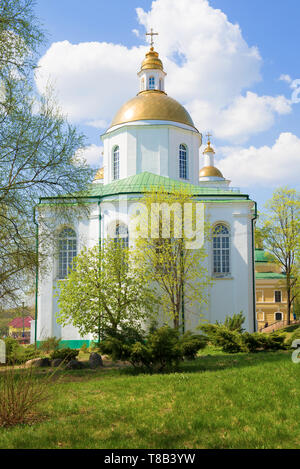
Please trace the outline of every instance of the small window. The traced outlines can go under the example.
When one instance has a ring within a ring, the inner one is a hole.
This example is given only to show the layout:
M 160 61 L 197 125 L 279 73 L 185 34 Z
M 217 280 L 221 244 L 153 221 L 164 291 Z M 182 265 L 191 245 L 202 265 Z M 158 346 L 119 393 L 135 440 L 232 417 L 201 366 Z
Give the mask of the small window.
M 275 302 L 277 303 L 281 303 L 281 291 L 275 291 Z
M 228 276 L 230 272 L 230 261 L 229 254 L 230 248 L 229 237 L 230 237 L 228 228 L 224 224 L 219 224 L 214 228 L 213 233 L 213 272 L 215 276 Z
M 59 279 L 65 279 L 68 275 L 69 272 L 72 267 L 73 260 L 77 253 L 77 240 L 75 231 L 69 228 L 64 228 L 59 235 L 59 266 L 58 273 Z
M 159 90 L 163 90 L 163 86 L 162 79 L 159 79 Z
M 150 78 L 149 76 L 149 89 L 154 89 L 155 87 L 155 79 L 152 75 Z
M 275 319 L 276 321 L 280 321 L 283 319 L 283 315 L 282 312 L 276 312 L 275 315 Z
M 141 81 L 141 90 L 143 91 L 145 88 L 145 81 L 144 76 Z
M 120 169 L 119 152 L 119 146 L 116 146 L 113 152 L 113 179 L 117 180 L 118 179 L 120 178 Z
M 187 149 L 185 145 L 184 144 L 180 144 L 179 149 L 179 177 L 183 179 L 187 179 L 188 177 L 187 155 Z

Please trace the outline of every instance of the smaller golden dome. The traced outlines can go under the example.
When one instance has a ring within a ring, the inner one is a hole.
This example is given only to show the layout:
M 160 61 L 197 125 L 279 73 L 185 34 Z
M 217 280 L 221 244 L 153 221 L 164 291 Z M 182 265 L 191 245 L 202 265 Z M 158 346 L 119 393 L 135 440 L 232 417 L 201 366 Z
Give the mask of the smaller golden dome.
M 159 58 L 159 54 L 155 51 L 153 47 L 151 47 L 149 52 L 147 53 L 145 58 L 141 66 L 141 71 L 149 69 L 158 69 L 162 71 L 163 71 L 163 66 L 162 62 Z
M 211 142 L 208 140 L 206 149 L 205 149 L 203 153 L 215 153 L 214 149 L 211 147 Z
M 99 169 L 98 170 L 94 178 L 94 180 L 100 180 L 104 179 L 104 167 L 103 167 Z
M 204 177 L 215 177 L 224 178 L 222 174 L 216 167 L 212 166 L 206 166 L 202 168 L 199 173 L 199 178 Z

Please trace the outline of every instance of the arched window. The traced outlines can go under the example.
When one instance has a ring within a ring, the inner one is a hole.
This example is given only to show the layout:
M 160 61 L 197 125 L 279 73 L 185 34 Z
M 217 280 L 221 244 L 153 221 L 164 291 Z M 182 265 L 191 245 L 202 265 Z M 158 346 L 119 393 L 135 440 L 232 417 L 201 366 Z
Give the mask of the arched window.
M 74 258 L 77 254 L 77 241 L 76 234 L 74 230 L 70 228 L 64 228 L 59 235 L 59 266 L 58 273 L 59 279 L 65 279 L 69 272 L 72 267 L 72 263 Z
M 154 89 L 155 87 L 155 79 L 152 75 L 150 78 L 149 76 L 149 89 Z
M 214 227 L 213 234 L 213 273 L 217 276 L 229 275 L 230 271 L 230 243 L 229 241 L 230 237 L 228 228 L 224 224 L 220 224 Z
M 179 149 L 179 177 L 183 179 L 187 179 L 188 177 L 188 173 L 187 154 L 187 149 L 185 145 L 184 144 L 180 144 Z
M 116 224 L 115 237 L 115 242 L 120 242 L 122 243 L 124 247 L 128 248 L 129 246 L 129 235 L 128 228 L 125 224 L 119 223 Z
M 141 90 L 142 92 L 145 88 L 145 81 L 144 76 L 141 80 Z
M 161 77 L 159 80 L 159 90 L 163 90 L 163 83 Z
M 114 148 L 113 155 L 113 179 L 115 179 L 115 180 L 120 178 L 120 170 L 119 151 L 119 146 L 117 146 Z
M 275 315 L 275 319 L 276 321 L 280 321 L 283 320 L 283 316 L 282 312 L 276 312 Z

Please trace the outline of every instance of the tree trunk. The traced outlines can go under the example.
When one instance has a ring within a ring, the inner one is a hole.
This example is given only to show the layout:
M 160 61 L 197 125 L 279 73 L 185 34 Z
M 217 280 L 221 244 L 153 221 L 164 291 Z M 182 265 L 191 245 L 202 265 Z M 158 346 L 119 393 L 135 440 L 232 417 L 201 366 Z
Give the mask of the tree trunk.
M 291 306 L 291 302 L 290 300 L 291 296 L 290 285 L 287 290 L 287 325 L 290 325 L 290 316 Z

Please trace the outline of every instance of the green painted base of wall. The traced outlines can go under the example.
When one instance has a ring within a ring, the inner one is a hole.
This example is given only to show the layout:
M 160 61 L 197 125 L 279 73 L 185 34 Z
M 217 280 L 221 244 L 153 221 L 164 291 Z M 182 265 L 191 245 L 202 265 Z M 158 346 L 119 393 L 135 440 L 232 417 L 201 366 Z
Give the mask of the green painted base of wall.
M 88 347 L 89 346 L 95 341 L 89 340 L 61 340 L 59 344 L 59 348 L 65 348 L 78 349 L 82 347 L 85 343 Z M 42 343 L 42 341 L 37 341 L 37 348 L 39 348 Z

